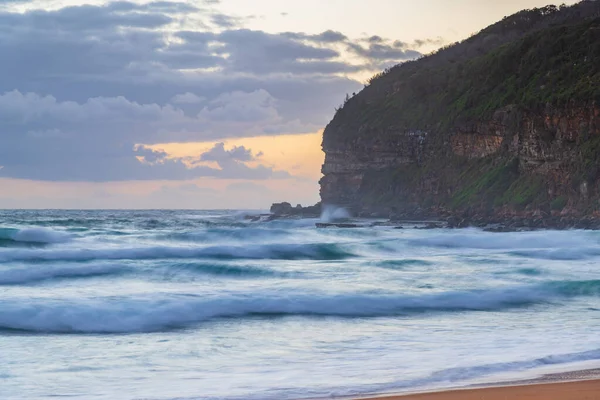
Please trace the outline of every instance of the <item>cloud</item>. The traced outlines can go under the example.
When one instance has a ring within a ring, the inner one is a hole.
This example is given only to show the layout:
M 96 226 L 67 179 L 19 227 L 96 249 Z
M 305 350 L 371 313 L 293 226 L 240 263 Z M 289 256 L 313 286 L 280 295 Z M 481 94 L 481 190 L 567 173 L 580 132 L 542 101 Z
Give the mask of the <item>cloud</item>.
M 273 122 L 278 119 L 278 113 L 276 107 L 276 100 L 266 91 L 261 89 L 250 93 L 247 93 L 238 91 L 230 93 L 225 93 L 219 96 L 200 112 L 199 117 L 206 120 L 229 121 L 254 122 L 265 120 L 269 120 Z
M 195 94 L 190 92 L 186 92 L 186 93 L 176 95 L 172 97 L 171 102 L 175 104 L 195 104 L 204 102 L 206 99 L 205 97 L 199 96 Z
M 0 2 L 0 7 L 3 6 L 10 6 L 11 4 L 15 4 L 28 3 L 34 1 L 32 0 L 2 0 L 1 4 Z
M 15 21 L 20 24 L 21 29 L 25 28 L 40 31 L 54 31 L 58 30 L 71 31 L 90 31 L 101 30 L 105 31 L 120 27 L 149 29 L 162 27 L 173 22 L 173 18 L 163 12 L 139 12 L 140 7 L 133 3 L 123 2 L 116 2 L 101 6 L 84 5 L 67 7 L 55 11 L 34 10 L 21 14 L 5 12 L 0 13 L 0 27 L 5 29 L 14 26 Z M 149 5 L 142 10 L 149 11 Z
M 355 54 L 372 61 L 376 61 L 393 60 L 397 62 L 397 60 L 410 60 L 421 56 L 421 53 L 415 50 L 407 49 L 388 44 L 378 37 L 374 38 L 372 37 L 366 40 L 369 42 L 368 46 L 364 46 L 358 43 L 348 43 L 348 50 L 355 53 Z
M 251 149 L 247 149 L 243 146 L 235 146 L 230 150 L 225 150 L 224 143 L 217 143 L 212 149 L 202 154 L 199 159 L 201 161 L 213 161 L 219 163 L 226 163 L 230 161 L 238 161 L 245 162 L 254 161 L 256 158 L 252 153 Z
M 241 19 L 231 16 L 224 14 L 217 13 L 211 16 L 211 22 L 215 25 L 221 28 L 233 28 L 239 26 L 241 23 Z
M 383 43 L 384 41 L 385 40 L 381 37 L 377 35 L 375 35 L 370 37 L 366 40 L 366 41 L 370 43 Z
M 444 38 L 440 37 L 435 38 L 417 39 L 413 42 L 412 46 L 416 48 L 422 47 L 425 46 L 437 46 L 435 47 L 441 46 L 448 43 Z
M 216 160 L 218 149 L 206 157 L 213 157 L 219 168 L 189 162 L 146 147 L 157 143 L 219 141 L 224 139 L 257 135 L 316 132 L 328 122 L 344 94 L 356 91 L 363 85 L 347 74 L 371 71 L 383 62 L 393 63 L 418 55 L 407 45 L 395 47 L 385 37 L 375 43 L 352 39 L 331 29 L 315 35 L 299 32 L 273 33 L 243 28 L 246 19 L 220 13 L 217 1 L 199 2 L 167 1 L 136 2 L 114 1 L 99 5 L 70 6 L 48 10 L 34 7 L 43 2 L 32 2 L 25 12 L 9 11 L 17 8 L 5 7 L 0 12 L 0 152 L 1 177 L 59 181 L 179 180 L 205 176 L 226 178 L 263 179 L 290 177 L 289 173 L 258 163 L 259 152 L 252 153 L 253 160 L 245 159 L 248 149 L 222 149 L 222 159 Z M 348 51 L 354 56 L 352 62 L 347 61 Z
M 331 30 L 328 30 L 318 34 L 309 35 L 304 33 L 288 32 L 283 33 L 282 35 L 296 40 L 306 40 L 319 43 L 339 43 L 349 41 L 349 38 L 345 35 L 343 33 Z
M 0 138 L 0 161 L 5 167 L 2 171 L 3 176 L 29 179 L 83 181 L 167 179 L 188 179 L 201 176 L 212 176 L 226 178 L 263 179 L 289 177 L 288 173 L 264 166 L 248 167 L 243 163 L 256 159 L 249 150 L 239 147 L 225 152 L 223 146 L 214 148 L 202 161 L 216 161 L 221 169 L 199 166 L 190 167 L 181 159 L 172 159 L 164 152 L 135 144 L 166 142 L 173 139 L 202 141 L 208 136 L 222 137 L 229 135 L 218 129 L 248 130 L 247 135 L 255 132 L 251 129 L 261 129 L 261 122 L 268 121 L 286 126 L 268 100 L 270 96 L 266 91 L 257 94 L 268 102 L 253 104 L 247 99 L 257 98 L 255 94 L 238 92 L 223 95 L 214 103 L 217 107 L 193 117 L 186 116 L 183 111 L 170 105 L 141 104 L 122 98 L 93 98 L 83 103 L 69 101 L 61 102 L 52 96 L 41 96 L 37 94 L 14 91 L 0 95 L 0 128 L 4 134 Z M 209 113 L 222 114 L 216 117 Z M 230 110 L 222 115 L 223 110 Z
M 224 143 L 216 143 L 214 147 L 200 155 L 197 159 L 191 161 L 196 163 L 207 162 L 213 162 L 217 164 L 220 170 L 219 176 L 226 178 L 261 179 L 265 179 L 269 178 L 280 179 L 293 178 L 287 171 L 279 171 L 261 164 L 254 167 L 247 166 L 247 163 L 256 161 L 261 157 L 262 152 L 254 154 L 252 150 L 242 146 L 233 146 L 230 150 L 225 149 Z

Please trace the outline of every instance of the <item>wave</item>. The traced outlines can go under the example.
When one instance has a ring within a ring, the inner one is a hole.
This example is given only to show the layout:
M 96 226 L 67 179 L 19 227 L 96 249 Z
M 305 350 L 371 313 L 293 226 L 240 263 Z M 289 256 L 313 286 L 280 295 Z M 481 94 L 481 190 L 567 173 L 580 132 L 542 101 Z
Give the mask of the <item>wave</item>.
M 282 238 L 291 235 L 291 231 L 286 229 L 271 229 L 247 227 L 243 228 L 210 228 L 199 231 L 177 232 L 158 236 L 159 239 L 163 239 L 190 242 L 207 242 L 226 239 L 243 240 L 262 240 L 274 238 Z
M 350 213 L 345 208 L 332 205 L 323 205 L 323 207 L 320 218 L 320 222 L 328 223 L 351 218 Z
M 556 281 L 544 283 L 543 287 L 557 294 L 568 297 L 585 296 L 600 296 L 600 280 L 584 280 L 582 281 Z
M 508 275 L 513 274 L 529 276 L 534 277 L 540 276 L 545 274 L 545 271 L 543 269 L 531 267 L 524 267 L 522 268 L 513 268 L 494 272 L 495 275 Z
M 183 271 L 202 274 L 218 276 L 239 277 L 246 277 L 250 278 L 255 277 L 290 277 L 301 274 L 299 273 L 288 273 L 266 268 L 248 265 L 238 265 L 215 263 L 178 263 L 163 269 L 171 273 L 175 271 Z
M 101 276 L 120 274 L 124 273 L 127 269 L 123 266 L 113 265 L 95 265 L 73 266 L 36 266 L 23 267 L 0 270 L 0 286 L 29 284 L 38 282 L 74 278 L 87 278 Z
M 586 295 L 600 295 L 600 281 L 582 281 L 578 282 L 561 282 L 544 285 L 474 291 L 450 292 L 422 295 L 399 295 L 351 294 L 327 295 L 321 294 L 272 292 L 232 294 L 225 296 L 202 297 L 193 295 L 159 296 L 144 298 L 121 298 L 54 300 L 32 300 L 27 304 L 21 299 L 10 300 L 6 299 L 0 300 L 0 329 L 53 333 L 121 333 L 158 331 L 182 328 L 203 322 L 223 318 L 240 318 L 256 316 L 321 316 L 358 318 L 395 316 L 426 312 L 497 311 L 537 304 L 552 303 L 571 296 Z
M 540 249 L 513 251 L 509 253 L 515 256 L 531 258 L 544 260 L 571 261 L 583 260 L 593 258 L 600 256 L 600 247 L 577 247 L 575 246 L 570 248 Z
M 41 245 L 69 242 L 73 236 L 69 233 L 57 231 L 46 228 L 28 228 L 24 229 L 8 228 L 0 228 L 0 242 L 5 245 L 2 247 L 11 247 L 11 244 L 17 246 L 20 244 L 36 244 Z
M 512 250 L 533 249 L 560 249 L 565 248 L 570 249 L 592 244 L 597 246 L 597 240 L 591 240 L 591 238 L 582 232 L 578 235 L 576 231 L 562 231 L 491 233 L 481 231 L 471 228 L 469 233 L 457 233 L 453 232 L 449 233 L 425 238 L 413 239 L 409 241 L 412 245 L 430 247 L 455 248 L 482 249 L 508 249 Z
M 88 227 L 95 226 L 107 223 L 108 221 L 107 219 L 93 218 L 55 218 L 51 219 L 35 219 L 35 225 L 42 226 L 47 226 L 52 227 L 56 226 L 65 227 Z M 16 220 L 20 222 L 24 220 Z M 112 219 L 111 222 L 115 222 Z
M 371 386 L 371 394 L 373 391 L 380 392 L 397 390 L 406 388 L 431 387 L 432 385 L 447 384 L 466 383 L 473 380 L 496 374 L 510 372 L 521 372 L 552 365 L 557 365 L 598 360 L 600 360 L 600 349 L 595 349 L 581 352 L 550 355 L 534 359 L 518 361 L 485 364 L 472 366 L 448 368 L 443 370 L 437 371 L 426 377 L 405 381 L 401 381 L 383 385 L 375 385 Z
M 303 398 L 346 398 L 354 398 L 376 394 L 384 398 L 391 393 L 413 392 L 417 390 L 446 390 L 454 388 L 464 388 L 475 384 L 481 386 L 481 379 L 503 373 L 518 373 L 534 370 L 541 367 L 600 360 L 600 349 L 579 352 L 558 354 L 532 359 L 508 362 L 485 364 L 450 368 L 436 371 L 426 376 L 383 383 L 362 384 L 358 386 L 334 386 L 315 388 L 308 392 L 304 389 L 293 388 L 273 389 L 249 395 L 226 397 L 230 400 L 261 400 Z M 210 400 L 217 400 L 217 397 L 209 397 Z M 497 380 L 487 382 L 497 384 Z
M 108 264 L 91 264 L 59 266 L 49 266 L 40 264 L 23 267 L 12 267 L 5 269 L 0 269 L 0 286 L 23 285 L 55 280 L 76 279 L 111 276 L 142 275 L 165 277 L 171 278 L 182 274 L 189 278 L 189 274 L 198 275 L 207 275 L 243 278 L 290 277 L 300 276 L 301 273 L 284 272 L 271 269 L 248 265 L 236 265 L 208 262 L 210 263 L 176 263 L 158 267 L 136 268 L 132 266 Z
M 292 260 L 308 259 L 321 260 L 338 260 L 351 257 L 353 254 L 334 244 L 319 243 L 321 244 L 278 244 L 243 246 L 180 247 L 169 247 L 163 246 L 155 247 L 108 249 L 65 249 L 57 250 L 35 249 L 28 250 L 18 249 L 3 249 L 0 253 L 0 261 L 81 261 L 131 259 L 143 260 L 160 259 L 180 259 L 197 258 L 220 259 L 269 259 Z
M 433 263 L 424 260 L 416 259 L 402 259 L 398 260 L 388 260 L 377 262 L 375 265 L 380 268 L 396 270 L 402 270 L 406 267 L 419 266 L 423 267 L 433 265 Z

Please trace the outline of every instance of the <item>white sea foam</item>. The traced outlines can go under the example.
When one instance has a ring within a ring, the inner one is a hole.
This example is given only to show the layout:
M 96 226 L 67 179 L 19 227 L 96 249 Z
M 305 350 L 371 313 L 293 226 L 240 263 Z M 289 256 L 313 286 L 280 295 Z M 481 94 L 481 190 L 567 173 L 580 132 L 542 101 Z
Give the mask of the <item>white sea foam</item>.
M 321 244 L 277 244 L 242 246 L 179 247 L 158 246 L 134 248 L 99 249 L 0 249 L 0 261 L 78 261 L 101 260 L 132 259 L 144 260 L 151 259 L 206 258 L 229 259 L 282 259 L 286 260 L 301 259 L 323 259 L 328 260 L 342 259 L 352 255 L 334 244 L 319 243 Z
M 106 275 L 117 273 L 125 270 L 124 266 L 103 264 L 95 265 L 84 265 L 69 265 L 63 266 L 47 265 L 33 265 L 0 269 L 0 285 L 8 285 L 25 284 L 49 280 L 65 278 L 73 278 Z
M 72 239 L 74 236 L 68 233 L 45 228 L 35 227 L 37 228 L 13 229 L 0 229 L 0 239 L 11 240 L 16 242 L 48 244 L 57 243 L 63 243 Z
M 284 229 L 257 227 L 245 227 L 241 228 L 213 228 L 198 230 L 171 233 L 157 236 L 160 239 L 167 239 L 179 241 L 196 242 L 202 243 L 223 241 L 227 239 L 241 241 L 260 241 L 272 239 L 282 239 L 291 234 L 291 230 Z
M 491 233 L 474 229 L 470 229 L 465 231 L 449 231 L 443 234 L 411 240 L 410 243 L 414 245 L 436 247 L 482 249 L 540 249 L 547 248 L 551 249 L 560 248 L 580 248 L 599 243 L 595 239 L 585 232 L 577 231 L 547 231 L 525 232 Z
M 138 298 L 108 298 L 30 301 L 4 299 L 0 301 L 0 328 L 44 332 L 119 333 L 153 331 L 182 327 L 216 318 L 228 318 L 258 315 L 308 315 L 319 316 L 364 317 L 390 316 L 422 312 L 489 311 L 525 306 L 542 302 L 554 301 L 569 294 L 560 288 L 523 286 L 512 288 L 419 295 L 398 295 L 348 294 L 333 295 L 302 293 L 251 293 L 208 297 L 186 296 Z
M 351 216 L 348 210 L 345 209 L 345 208 L 332 205 L 323 205 L 320 219 L 322 223 L 327 223 L 350 218 Z
M 41 398 L 51 393 L 85 399 L 91 395 L 109 399 L 132 393 L 139 398 L 268 399 L 315 398 L 466 385 L 474 381 L 494 381 L 501 374 L 600 358 L 599 328 L 592 322 L 597 318 L 600 284 L 595 266 L 600 255 L 600 234 L 588 231 L 490 233 L 475 229 L 395 230 L 388 227 L 325 230 L 314 228 L 319 219 L 260 222 L 241 221 L 230 212 L 124 211 L 0 211 L 0 218 L 8 228 L 0 229 L 0 357 L 11 361 L 0 369 L 1 390 L 6 398 Z M 26 231 L 35 226 L 41 226 L 50 239 Z M 22 228 L 21 239 L 33 242 L 17 242 L 13 237 Z

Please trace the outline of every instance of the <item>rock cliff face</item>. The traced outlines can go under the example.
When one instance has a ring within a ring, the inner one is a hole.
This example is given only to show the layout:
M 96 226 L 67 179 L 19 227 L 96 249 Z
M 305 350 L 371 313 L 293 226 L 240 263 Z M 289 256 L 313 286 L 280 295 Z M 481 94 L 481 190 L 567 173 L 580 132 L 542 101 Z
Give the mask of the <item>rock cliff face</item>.
M 398 66 L 378 76 L 361 92 L 342 107 L 324 131 L 323 148 L 326 155 L 321 183 L 322 203 L 349 207 L 356 214 L 406 217 L 447 216 L 453 215 L 482 216 L 490 220 L 515 215 L 555 215 L 594 216 L 600 211 L 600 2 L 584 1 L 572 7 L 549 7 L 521 12 L 486 29 L 472 38 L 417 61 Z M 490 36 L 498 46 L 481 47 L 481 43 L 490 43 Z

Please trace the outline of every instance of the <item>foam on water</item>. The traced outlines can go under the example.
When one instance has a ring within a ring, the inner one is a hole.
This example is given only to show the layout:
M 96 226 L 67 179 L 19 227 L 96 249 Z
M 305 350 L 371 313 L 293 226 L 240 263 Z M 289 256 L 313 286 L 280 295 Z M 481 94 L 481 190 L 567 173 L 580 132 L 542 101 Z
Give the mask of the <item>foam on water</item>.
M 413 245 L 420 246 L 473 249 L 552 249 L 556 248 L 577 249 L 581 249 L 592 244 L 598 248 L 600 242 L 584 232 L 578 231 L 510 232 L 501 234 L 485 232 L 475 229 L 469 229 L 464 231 L 456 232 L 449 231 L 441 235 L 437 235 L 429 237 L 416 239 L 410 241 Z
M 339 260 L 351 257 L 352 253 L 334 244 L 319 243 L 315 244 L 281 244 L 238 246 L 177 247 L 160 246 L 133 248 L 101 249 L 63 249 L 57 250 L 35 249 L 28 250 L 16 249 L 0 249 L 0 261 L 8 262 L 13 261 L 80 261 L 101 260 L 134 259 L 140 260 L 161 259 L 211 258 L 216 259 L 272 259 L 291 260 L 302 259 L 325 260 Z
M 218 296 L 154 296 L 142 299 L 124 298 L 64 300 L 22 301 L 0 300 L 0 329 L 8 329 L 38 332 L 119 333 L 153 331 L 178 328 L 218 318 L 242 318 L 260 315 L 269 316 L 330 316 L 363 318 L 370 317 L 396 316 L 426 312 L 497 311 L 543 303 L 559 302 L 567 297 L 600 295 L 600 281 L 581 281 L 577 282 L 555 282 L 538 286 L 523 286 L 501 289 L 416 295 L 368 294 L 348 294 L 332 295 L 301 293 L 252 293 Z
M 209 261 L 199 262 L 170 262 L 144 267 L 133 267 L 129 265 L 121 264 L 93 263 L 69 264 L 64 263 L 59 265 L 40 263 L 32 265 L 25 265 L 0 268 L 0 286 L 22 285 L 35 284 L 41 282 L 61 281 L 67 279 L 77 279 L 103 277 L 115 277 L 134 276 L 138 279 L 164 279 L 179 276 L 183 278 L 198 275 L 221 276 L 231 278 L 291 278 L 304 276 L 299 272 L 287 272 L 247 264 L 238 265 Z
M 267 240 L 276 239 L 281 240 L 291 235 L 292 231 L 285 229 L 272 229 L 253 227 L 241 228 L 210 228 L 202 230 L 179 232 L 159 235 L 159 239 L 174 240 L 174 241 L 193 242 L 203 243 L 227 240 L 233 240 L 242 241 L 251 239 L 256 240 Z
M 216 399 L 291 399 L 456 386 L 497 374 L 531 370 L 543 366 L 599 359 L 600 337 L 600 284 L 597 263 L 600 252 L 600 234 L 586 231 L 488 233 L 475 229 L 430 231 L 369 226 L 373 221 L 356 221 L 365 227 L 354 229 L 315 229 L 316 218 L 250 222 L 242 213 L 218 211 L 0 211 L 0 372 L 3 400 L 65 396 L 76 399 L 183 398 Z M 322 218 L 328 221 L 350 217 L 339 210 L 327 209 Z
M 73 237 L 71 234 L 46 228 L 27 228 L 23 229 L 9 228 L 0 228 L 0 241 L 9 241 L 27 243 L 48 244 L 69 242 Z
M 320 218 L 321 222 L 328 223 L 347 219 L 351 217 L 351 214 L 345 208 L 332 205 L 324 205 Z
M 116 265 L 104 265 L 82 265 L 60 266 L 51 266 L 35 265 L 0 269 L 0 286 L 7 285 L 29 284 L 44 281 L 49 281 L 59 279 L 80 278 L 119 274 L 127 270 L 124 266 Z

